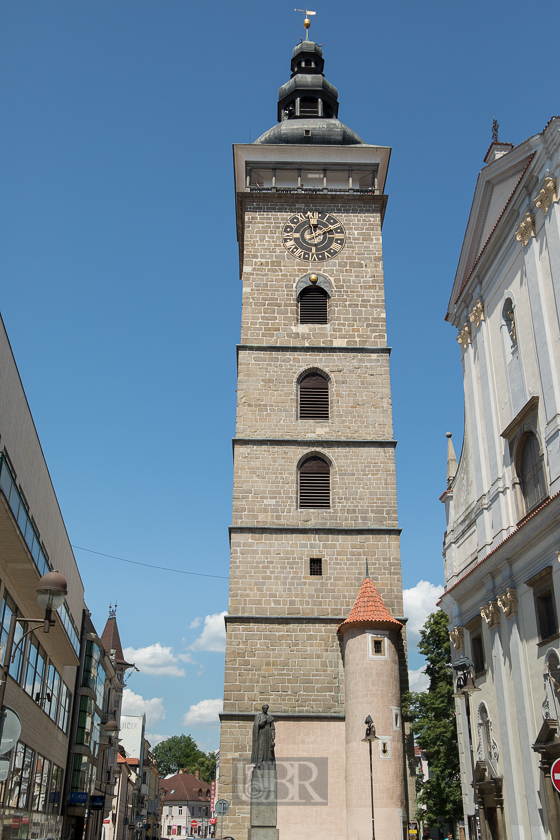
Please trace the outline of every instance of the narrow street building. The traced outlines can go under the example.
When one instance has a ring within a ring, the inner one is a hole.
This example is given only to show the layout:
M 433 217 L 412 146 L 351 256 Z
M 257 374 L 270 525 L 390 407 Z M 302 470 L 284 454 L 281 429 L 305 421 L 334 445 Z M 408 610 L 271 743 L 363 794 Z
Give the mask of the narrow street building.
M 293 49 L 290 80 L 278 91 L 278 123 L 252 144 L 233 146 L 240 269 L 243 288 L 241 342 L 238 348 L 237 424 L 234 445 L 234 490 L 224 698 L 220 750 L 220 797 L 232 802 L 223 830 L 240 840 L 246 840 L 250 827 L 250 772 L 253 722 L 264 703 L 274 720 L 278 787 L 277 830 L 281 839 L 357 840 L 371 835 L 370 772 L 364 720 L 370 714 L 380 739 L 372 743 L 376 831 L 387 840 L 401 840 L 408 818 L 407 764 L 404 759 L 405 739 L 400 713 L 400 692 L 407 682 L 388 349 L 386 335 L 381 232 L 387 199 L 384 191 L 391 149 L 368 144 L 338 119 L 338 90 L 324 78 L 323 48 L 306 38 Z
M 84 603 L 84 590 L 37 433 L 4 326 L 0 320 L 0 662 L 1 666 L 0 707 L 14 710 L 21 722 L 21 731 L 15 746 L 0 758 L 0 829 L 3 840 L 50 837 L 59 840 L 63 834 L 61 810 L 67 765 L 72 704 L 80 653 L 80 628 Z M 66 579 L 68 592 L 66 600 L 53 616 L 54 624 L 44 633 L 45 610 L 38 605 L 37 590 L 40 578 L 56 568 Z
M 165 838 L 169 837 L 176 838 L 188 836 L 208 837 L 210 830 L 210 801 L 211 795 L 210 784 L 200 779 L 198 771 L 194 774 L 182 769 L 178 774 L 160 780 L 162 814 L 161 837 Z
M 560 597 L 560 532 L 560 213 L 557 188 L 560 169 L 560 118 L 553 117 L 542 132 L 516 146 L 493 139 L 479 175 L 446 318 L 456 329 L 462 360 L 465 401 L 464 439 L 458 465 L 451 438 L 448 442 L 447 488 L 442 496 L 447 516 L 444 550 L 446 590 L 441 602 L 449 617 L 458 695 L 456 700 L 466 829 L 476 839 L 478 821 L 483 840 L 560 839 L 560 802 L 551 780 L 551 765 L 560 755 L 560 642 L 558 616 Z

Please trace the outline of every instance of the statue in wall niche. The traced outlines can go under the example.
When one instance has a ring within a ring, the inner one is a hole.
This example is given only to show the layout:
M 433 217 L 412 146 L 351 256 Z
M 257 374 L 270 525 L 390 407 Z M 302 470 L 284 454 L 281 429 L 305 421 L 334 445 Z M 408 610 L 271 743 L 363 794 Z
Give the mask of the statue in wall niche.
M 259 765 L 265 762 L 275 762 L 275 729 L 274 718 L 268 714 L 269 706 L 265 703 L 262 707 L 262 712 L 256 714 L 253 726 L 251 764 Z

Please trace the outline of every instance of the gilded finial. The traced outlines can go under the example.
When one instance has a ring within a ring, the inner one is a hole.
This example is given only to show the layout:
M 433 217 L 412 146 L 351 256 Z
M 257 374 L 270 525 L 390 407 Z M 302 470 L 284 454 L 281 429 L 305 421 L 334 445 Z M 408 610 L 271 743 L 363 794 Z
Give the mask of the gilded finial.
M 315 11 L 304 9 L 294 9 L 294 11 L 300 12 L 305 14 L 305 18 L 303 24 L 306 31 L 306 40 L 309 40 L 309 30 L 311 23 L 309 16 L 317 15 Z

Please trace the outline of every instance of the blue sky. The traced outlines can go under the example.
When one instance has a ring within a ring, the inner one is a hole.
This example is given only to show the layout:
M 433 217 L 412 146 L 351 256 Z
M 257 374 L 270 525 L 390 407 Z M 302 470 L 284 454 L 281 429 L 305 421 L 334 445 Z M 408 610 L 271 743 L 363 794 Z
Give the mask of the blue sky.
M 218 730 L 209 725 L 222 695 L 223 663 L 220 615 L 226 608 L 235 400 L 235 344 L 239 340 L 240 287 L 234 217 L 231 143 L 251 141 L 275 123 L 277 88 L 288 79 L 291 51 L 302 35 L 301 17 L 286 2 L 218 1 L 210 5 L 183 0 L 1 0 L 0 21 L 0 305 L 73 545 L 114 556 L 214 576 L 205 577 L 154 570 L 75 549 L 93 619 L 101 632 L 110 604 L 116 602 L 123 646 L 133 648 L 142 670 L 129 678 L 127 700 L 130 711 L 148 710 L 148 730 L 159 737 L 189 731 L 206 750 L 218 746 Z M 453 431 L 459 455 L 463 420 L 460 356 L 454 330 L 443 321 L 478 171 L 491 139 L 492 113 L 500 122 L 500 139 L 517 143 L 538 132 L 559 109 L 556 47 L 559 7 L 552 0 L 451 4 L 341 2 L 319 0 L 311 33 L 324 47 L 326 77 L 339 88 L 340 118 L 369 142 L 393 147 L 387 187 L 389 201 L 384 229 L 384 254 L 397 461 L 404 586 L 415 591 L 408 603 L 426 608 L 443 579 L 441 553 L 444 513 L 438 498 L 445 486 L 446 431 Z M 413 649 L 411 668 L 422 665 Z

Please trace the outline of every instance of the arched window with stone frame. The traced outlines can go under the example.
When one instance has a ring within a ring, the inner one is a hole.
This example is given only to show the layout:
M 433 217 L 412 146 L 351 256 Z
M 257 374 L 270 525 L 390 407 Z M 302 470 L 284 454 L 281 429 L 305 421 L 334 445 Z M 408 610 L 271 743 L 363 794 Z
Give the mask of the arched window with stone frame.
M 536 435 L 532 431 L 528 431 L 521 438 L 518 444 L 516 458 L 516 470 L 519 481 L 524 508 L 524 515 L 528 514 L 547 497 L 547 486 L 544 465 L 544 458 Z
M 327 278 L 322 275 L 310 273 L 299 279 L 296 289 L 298 314 L 298 323 L 303 324 L 312 324 L 325 325 L 329 323 L 330 311 L 331 286 Z
M 302 420 L 309 419 L 329 420 L 329 380 L 326 374 L 321 371 L 316 370 L 307 372 L 300 377 L 298 384 L 298 418 Z
M 301 462 L 298 469 L 298 508 L 320 508 L 327 509 L 331 507 L 330 465 L 324 457 L 319 455 L 310 455 Z

